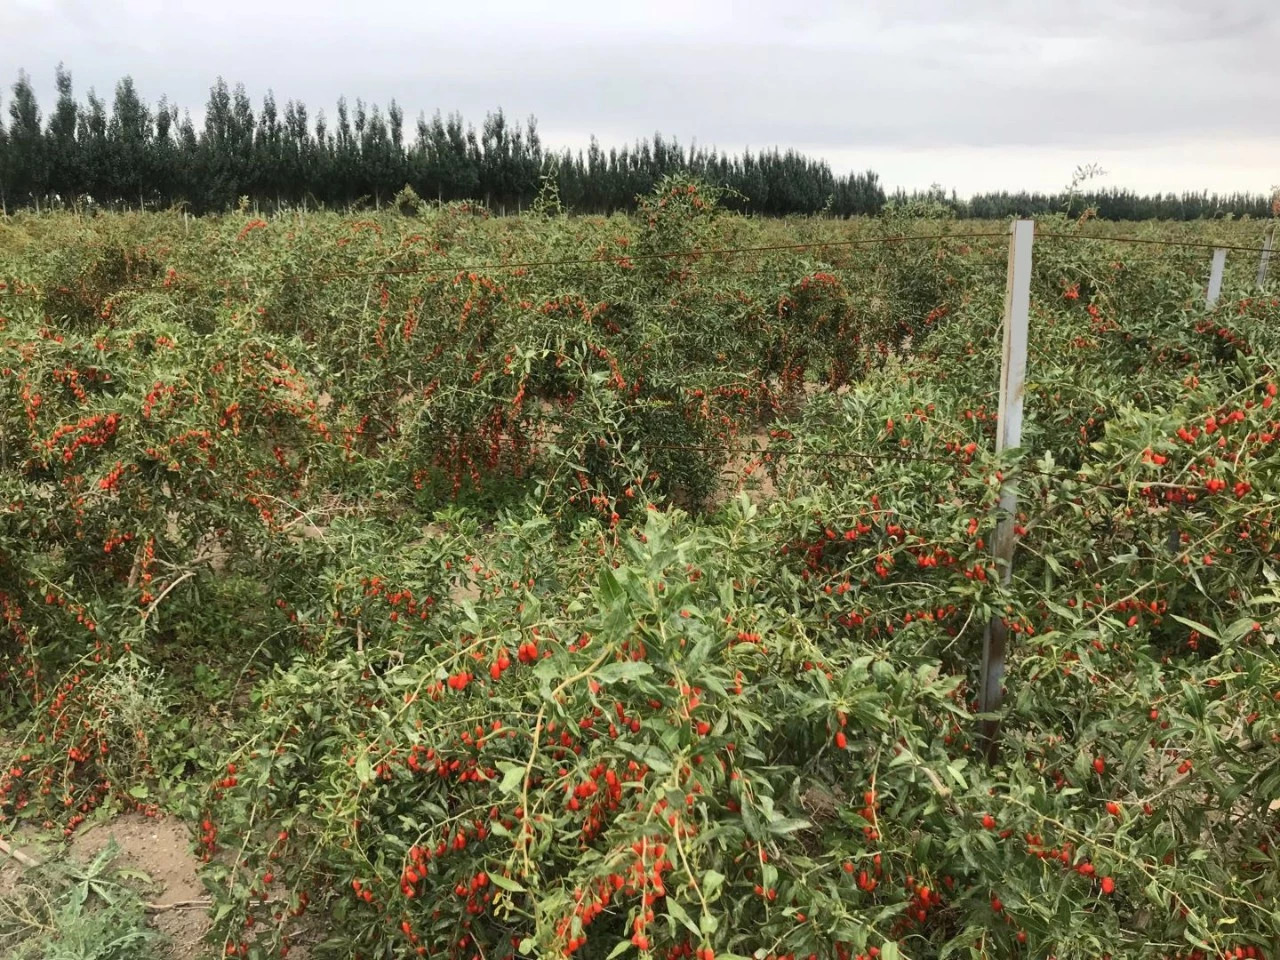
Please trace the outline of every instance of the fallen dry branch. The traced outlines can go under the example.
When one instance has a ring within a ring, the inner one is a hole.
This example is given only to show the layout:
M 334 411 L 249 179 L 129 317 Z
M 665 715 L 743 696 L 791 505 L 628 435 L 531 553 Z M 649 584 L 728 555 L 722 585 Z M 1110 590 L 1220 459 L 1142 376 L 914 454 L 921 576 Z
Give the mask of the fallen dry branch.
M 149 914 L 157 914 L 175 910 L 199 908 L 207 909 L 212 906 L 212 900 L 208 898 L 185 900 L 162 904 L 144 903 L 144 911 Z
M 13 847 L 3 839 L 0 839 L 0 854 L 6 855 L 24 866 L 31 868 L 40 867 L 41 863 L 22 851 Z

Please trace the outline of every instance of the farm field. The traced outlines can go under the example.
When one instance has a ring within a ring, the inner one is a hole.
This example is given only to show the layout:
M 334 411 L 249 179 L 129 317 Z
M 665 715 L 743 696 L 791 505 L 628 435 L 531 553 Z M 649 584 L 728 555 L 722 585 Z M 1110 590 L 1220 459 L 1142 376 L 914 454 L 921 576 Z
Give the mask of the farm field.
M 1007 221 L 752 219 L 721 211 L 715 188 L 669 178 L 628 217 L 490 216 L 464 204 L 364 215 L 23 214 L 0 225 L 0 838 L 42 865 L 0 864 L 0 954 L 39 958 L 74 924 L 115 956 L 578 958 L 1199 958 L 1275 956 L 1280 938 L 1280 412 L 1280 286 L 1255 290 L 1257 252 L 1231 250 L 1218 307 L 1204 308 L 1211 244 L 1259 248 L 1265 223 L 1036 222 L 1023 447 L 994 454 L 1009 229 Z M 155 901 L 157 877 L 89 871 L 116 906 L 89 913 L 60 850 L 96 857 L 92 833 L 124 822 L 145 875 L 148 819 L 165 838 L 190 834 L 191 874 L 166 885 L 185 905 Z M 976 684 L 986 622 L 1007 623 L 1011 642 L 996 762 L 981 758 Z M 996 501 L 1007 477 L 1018 478 L 1017 553 L 1008 585 L 991 557 Z

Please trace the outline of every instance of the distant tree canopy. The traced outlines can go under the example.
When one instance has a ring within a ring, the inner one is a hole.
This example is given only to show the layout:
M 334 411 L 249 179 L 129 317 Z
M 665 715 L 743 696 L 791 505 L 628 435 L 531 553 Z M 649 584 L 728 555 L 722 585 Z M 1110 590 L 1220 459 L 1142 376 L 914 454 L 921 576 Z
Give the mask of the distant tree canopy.
M 1225 216 L 1267 218 L 1277 214 L 1274 199 L 1264 194 L 1236 193 L 1224 195 L 1202 192 L 1139 194 L 1131 190 L 1114 188 L 1097 190 L 1051 193 L 1001 191 L 976 195 L 966 200 L 935 187 L 927 191 L 906 192 L 899 190 L 888 198 L 888 205 L 931 209 L 957 218 L 978 219 L 1001 219 L 1011 217 L 1036 217 L 1058 212 L 1079 216 L 1092 209 L 1099 218 L 1110 220 L 1145 220 L 1149 219 L 1192 220 Z
M 593 139 L 586 151 L 544 149 L 534 119 L 512 124 L 500 109 L 486 116 L 479 132 L 458 114 L 420 116 L 410 131 L 395 100 L 385 108 L 340 98 L 332 121 L 320 110 L 312 118 L 302 101 L 288 100 L 282 109 L 269 91 L 256 113 L 242 84 L 231 88 L 220 77 L 211 89 L 201 129 L 164 97 L 152 106 L 142 99 L 129 76 L 118 82 L 110 106 L 91 89 L 82 103 L 74 97 L 71 74 L 59 66 L 56 72 L 57 101 L 44 120 L 28 76 L 20 72 L 5 109 L 0 109 L 0 203 L 6 209 L 90 202 L 106 206 L 166 207 L 182 201 L 198 213 L 229 209 L 244 197 L 261 206 L 313 204 L 337 207 L 390 201 L 406 184 L 425 200 L 480 200 L 498 212 L 529 206 L 549 178 L 567 209 L 595 213 L 628 210 L 665 175 L 683 171 L 730 189 L 724 203 L 732 209 L 767 215 L 824 213 L 835 216 L 879 213 L 887 201 L 876 172 L 837 176 L 827 163 L 787 149 L 736 154 L 686 147 L 661 135 L 607 151 Z M 1194 194 L 1142 196 L 1123 190 L 1074 196 L 1075 208 L 1094 207 L 1107 219 L 1190 219 L 1227 215 L 1268 216 L 1269 200 L 1263 196 Z M 1067 197 L 1025 193 L 980 195 L 964 201 L 929 191 L 894 196 L 900 203 L 922 198 L 958 217 L 1003 217 L 1065 210 Z
M 56 106 L 45 122 L 26 73 L 13 86 L 6 119 L 0 111 L 0 198 L 7 208 L 91 201 L 101 205 L 167 206 L 182 201 L 198 212 L 228 209 L 245 196 L 260 206 L 311 203 L 332 206 L 387 202 L 407 185 L 426 200 L 477 200 L 503 212 L 531 204 L 547 176 L 554 180 L 562 204 L 574 210 L 596 212 L 626 210 L 667 173 L 688 172 L 732 189 L 729 205 L 751 212 L 775 215 L 826 211 L 837 215 L 876 214 L 886 198 L 874 172 L 837 177 L 826 163 L 789 150 L 729 155 L 706 149 L 689 149 L 661 136 L 605 152 L 594 140 L 585 152 L 544 150 L 533 116 L 523 125 L 511 123 L 500 109 L 486 116 L 479 132 L 458 114 L 420 116 L 407 140 L 403 112 L 393 100 L 386 109 L 340 98 L 332 121 L 320 110 L 312 120 L 305 104 L 290 99 L 281 109 L 270 91 L 256 113 L 242 84 L 231 88 L 220 77 L 210 90 L 202 130 L 165 98 L 148 107 L 128 76 L 118 83 L 110 107 L 91 90 L 82 104 L 74 98 L 70 73 L 58 66 Z

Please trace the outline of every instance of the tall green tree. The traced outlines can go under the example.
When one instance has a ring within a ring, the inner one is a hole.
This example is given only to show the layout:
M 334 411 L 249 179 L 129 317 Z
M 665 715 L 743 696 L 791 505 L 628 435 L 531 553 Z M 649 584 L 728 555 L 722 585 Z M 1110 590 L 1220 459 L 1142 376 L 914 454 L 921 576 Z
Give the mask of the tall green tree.
M 389 199 L 403 183 L 400 176 L 401 168 L 400 158 L 395 148 L 387 125 L 378 106 L 373 105 L 366 119 L 358 114 L 361 141 L 360 146 L 360 168 L 362 172 L 364 190 L 373 195 L 375 207 L 384 199 Z
M 199 191 L 198 178 L 200 174 L 201 156 L 199 139 L 189 114 L 185 112 L 177 129 L 175 148 L 175 160 L 176 166 L 173 172 L 171 192 L 169 202 L 194 202 Z M 177 110 L 174 106 L 173 111 L 176 117 Z
M 38 104 L 28 76 L 23 70 L 12 88 L 12 99 L 9 106 L 10 121 L 7 152 L 10 156 L 10 189 L 16 203 L 33 203 L 38 209 L 47 192 L 48 182 L 47 160 Z
M 312 186 L 315 175 L 315 148 L 308 126 L 307 109 L 305 104 L 291 100 L 286 103 L 284 114 L 281 153 L 282 193 L 291 202 L 300 202 Z
M 167 206 L 173 203 L 178 169 L 178 145 L 176 137 L 179 127 L 178 109 L 170 105 L 163 95 L 154 112 L 154 133 L 150 149 L 148 167 L 151 189 L 160 205 Z
M 49 118 L 45 137 L 49 174 L 49 190 L 65 203 L 73 203 L 88 190 L 83 175 L 83 164 L 77 133 L 79 118 L 79 106 L 74 98 L 71 74 L 59 63 L 55 76 L 58 97 L 54 110 Z
M 387 128 L 390 141 L 390 155 L 391 169 L 387 181 L 387 189 L 393 193 L 398 191 L 409 182 L 408 160 L 403 139 L 404 129 L 404 120 L 403 113 L 396 101 L 392 98 L 387 107 Z
M 219 76 L 212 87 L 206 105 L 203 134 L 199 144 L 199 176 L 204 186 L 200 194 L 190 198 L 198 210 L 225 208 L 235 203 L 239 186 L 233 146 L 235 135 L 230 91 L 225 81 Z
M 9 149 L 9 141 L 7 129 L 3 119 L 4 114 L 0 113 L 0 215 L 8 216 L 8 200 L 11 190 L 10 174 L 11 162 L 11 153 Z
M 155 191 L 151 152 L 153 135 L 152 117 L 149 110 L 138 94 L 131 77 L 127 76 L 117 83 L 107 137 L 111 171 L 112 199 L 127 204 L 137 202 L 140 207 L 145 206 L 147 195 Z
M 328 129 L 327 119 L 324 110 L 320 108 L 317 112 L 315 127 L 314 162 L 314 177 L 307 192 L 318 202 L 323 203 L 327 201 L 326 188 L 331 183 L 333 175 L 333 140 Z
M 337 104 L 337 121 L 335 127 L 331 166 L 332 170 L 329 188 L 326 192 L 333 202 L 342 205 L 350 203 L 354 198 L 359 187 L 357 180 L 359 160 L 359 145 L 351 126 L 350 115 L 345 97 L 339 97 Z
M 226 145 L 230 153 L 236 191 L 236 199 L 251 192 L 254 181 L 253 162 L 254 158 L 255 118 L 250 100 L 243 84 L 237 83 L 233 91 L 230 123 Z
M 280 121 L 273 92 L 269 90 L 264 98 L 254 138 L 251 168 L 252 193 L 257 199 L 271 201 L 278 206 L 282 200 L 282 192 L 285 186 L 284 171 L 283 128 Z
M 85 192 L 97 201 L 103 199 L 111 191 L 111 172 L 107 133 L 109 120 L 105 104 L 92 88 L 88 91 L 85 107 L 79 111 L 77 125 L 77 143 L 82 165 L 81 181 Z

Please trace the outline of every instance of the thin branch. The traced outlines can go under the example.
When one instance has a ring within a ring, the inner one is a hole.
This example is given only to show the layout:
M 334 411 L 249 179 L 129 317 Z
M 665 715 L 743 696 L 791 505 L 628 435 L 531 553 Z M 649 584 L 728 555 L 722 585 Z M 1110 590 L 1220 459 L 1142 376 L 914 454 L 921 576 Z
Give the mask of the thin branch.
M 31 868 L 38 868 L 42 863 L 21 850 L 13 847 L 3 839 L 0 839 L 0 853 L 9 857 L 26 867 Z
M 156 914 L 175 910 L 200 908 L 207 909 L 211 907 L 214 902 L 209 898 L 186 900 L 160 904 L 150 903 L 144 903 L 143 907 L 147 914 Z
M 182 582 L 195 574 L 195 570 L 188 570 L 165 587 L 165 588 L 142 614 L 142 621 L 145 622 L 155 610 L 163 599 L 177 586 Z

